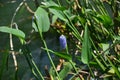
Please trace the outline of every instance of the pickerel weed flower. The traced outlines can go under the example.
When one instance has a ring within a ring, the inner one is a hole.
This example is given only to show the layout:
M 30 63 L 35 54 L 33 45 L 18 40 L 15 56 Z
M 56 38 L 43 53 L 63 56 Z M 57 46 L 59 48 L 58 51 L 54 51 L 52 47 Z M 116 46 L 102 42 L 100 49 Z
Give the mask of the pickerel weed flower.
M 61 49 L 65 49 L 67 45 L 66 37 L 63 35 L 62 34 L 59 38 L 60 42 L 60 45 Z

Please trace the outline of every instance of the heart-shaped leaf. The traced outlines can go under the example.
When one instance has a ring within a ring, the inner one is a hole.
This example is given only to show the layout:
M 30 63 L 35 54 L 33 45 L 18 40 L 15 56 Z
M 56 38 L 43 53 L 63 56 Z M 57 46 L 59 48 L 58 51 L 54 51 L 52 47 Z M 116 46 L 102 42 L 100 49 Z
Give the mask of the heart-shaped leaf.
M 36 32 L 37 31 L 38 32 L 39 31 L 43 32 L 47 32 L 48 31 L 50 26 L 50 22 L 49 19 L 48 14 L 43 8 L 39 7 L 38 8 L 36 11 L 34 17 L 35 15 L 35 19 L 32 23 L 32 25 Z

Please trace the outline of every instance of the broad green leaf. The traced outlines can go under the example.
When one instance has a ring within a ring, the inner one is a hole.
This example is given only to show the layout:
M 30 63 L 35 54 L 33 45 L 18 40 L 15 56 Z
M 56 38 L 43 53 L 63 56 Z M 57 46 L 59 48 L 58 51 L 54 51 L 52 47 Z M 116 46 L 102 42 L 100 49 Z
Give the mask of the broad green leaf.
M 54 6 L 60 6 L 53 1 L 49 1 L 41 3 L 47 7 Z
M 49 9 L 51 13 L 52 13 L 60 19 L 66 22 L 67 22 L 67 20 L 64 15 L 62 11 L 54 9 L 55 8 L 51 8 Z
M 63 68 L 60 72 L 59 74 L 61 79 L 61 80 L 65 80 L 63 79 L 68 75 L 68 71 L 69 73 L 73 67 L 70 62 L 64 62 L 63 64 Z
M 52 24 L 54 24 L 56 22 L 57 18 L 58 17 L 54 15 L 52 18 Z
M 62 11 L 66 10 L 66 8 L 62 6 L 49 6 L 49 8 L 53 8 L 53 9 Z
M 113 74 L 115 73 L 115 70 L 113 68 L 109 68 L 111 69 L 108 71 L 108 73 Z
M 109 44 L 102 43 L 101 42 L 103 51 L 107 50 L 109 48 Z M 105 54 L 109 54 L 109 50 L 105 52 Z
M 0 28 L 0 32 L 9 33 L 14 35 L 23 39 L 25 38 L 25 36 L 24 32 L 23 32 L 20 30 L 15 29 L 7 27 L 8 26 L 1 26 Z
M 102 22 L 104 26 L 108 29 L 111 28 L 112 24 L 113 26 L 113 21 L 112 20 L 109 16 L 103 15 L 97 15 L 97 19 L 101 22 Z
M 32 24 L 33 27 L 37 32 L 38 30 L 42 32 L 47 32 L 48 31 L 50 26 L 50 22 L 49 19 L 48 14 L 43 8 L 39 7 L 38 8 L 35 12 L 35 16 L 34 14 L 35 18 L 35 19 Z
M 49 2 L 44 3 L 49 9 L 49 11 L 60 19 L 66 22 L 68 20 L 65 18 L 65 14 L 64 16 L 63 11 L 66 9 L 64 7 L 60 7 L 59 5 L 52 1 L 47 1 Z
M 49 71 L 49 73 L 52 79 L 50 80 L 55 80 L 56 79 L 56 75 L 55 71 L 53 67 L 51 67 Z
M 48 8 L 54 8 L 54 9 L 63 11 L 67 9 L 63 6 L 60 6 L 53 1 L 48 1 L 46 2 L 41 3 L 46 6 Z
M 120 66 L 118 66 L 118 70 L 120 73 Z
M 88 64 L 91 56 L 91 45 L 89 36 L 89 32 L 87 24 L 85 26 L 84 38 L 82 44 L 82 50 L 81 59 L 84 64 Z
M 35 20 L 33 16 L 32 25 L 32 26 L 37 33 L 38 31 L 37 25 L 38 27 L 36 20 L 36 18 Z
M 113 36 L 114 40 L 120 40 L 120 36 Z

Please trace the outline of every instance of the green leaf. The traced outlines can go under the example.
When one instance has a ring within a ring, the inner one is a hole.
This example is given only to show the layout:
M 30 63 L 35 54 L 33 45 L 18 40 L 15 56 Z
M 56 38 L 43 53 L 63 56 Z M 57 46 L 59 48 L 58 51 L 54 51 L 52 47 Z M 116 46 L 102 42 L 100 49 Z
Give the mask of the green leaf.
M 49 1 L 43 4 L 47 5 L 45 6 L 49 8 L 49 11 L 60 19 L 66 22 L 67 22 L 67 20 L 64 14 L 63 15 L 63 11 L 65 11 L 65 8 L 64 7 L 60 7 L 59 5 L 52 1 Z
M 120 36 L 113 36 L 114 40 L 120 40 Z
M 47 7 L 54 6 L 60 6 L 53 1 L 46 1 L 48 2 L 43 2 L 42 4 Z
M 108 73 L 113 74 L 115 73 L 115 70 L 113 68 L 109 68 L 111 69 L 108 71 Z
M 1 80 L 2 76 L 4 72 L 5 67 L 6 69 L 6 64 L 8 59 L 9 51 L 5 51 L 3 54 L 2 58 L 3 56 L 2 60 L 1 58 L 2 61 L 0 69 L 0 80 Z
M 53 8 L 53 9 L 62 11 L 66 10 L 66 8 L 61 6 L 49 6 L 49 8 Z
M 49 19 L 48 14 L 43 8 L 39 7 L 38 8 L 35 12 L 35 16 L 34 14 L 35 18 L 35 21 L 33 21 L 32 25 L 34 29 L 38 32 L 38 30 L 42 32 L 47 32 L 48 31 L 50 27 L 50 23 Z
M 97 19 L 101 22 L 103 23 L 104 27 L 109 28 L 111 28 L 112 24 L 113 26 L 113 21 L 112 20 L 109 16 L 105 15 L 97 15 Z
M 82 44 L 82 49 L 81 60 L 84 64 L 88 64 L 90 59 L 91 53 L 91 45 L 89 36 L 89 32 L 87 24 L 85 25 L 85 29 L 84 38 Z
M 55 54 L 55 55 L 68 60 L 72 60 L 72 59 L 71 55 L 65 54 L 67 53 L 55 52 L 49 49 L 43 48 L 41 49 L 47 50 L 52 53 Z
M 25 38 L 25 36 L 24 32 L 23 32 L 20 30 L 15 29 L 7 27 L 8 26 L 1 26 L 0 28 L 0 32 L 9 33 L 14 35 L 23 39 Z
M 82 25 L 84 25 L 86 23 L 86 19 L 82 17 L 78 16 L 78 18 Z
M 51 13 L 52 13 L 60 19 L 66 22 L 67 22 L 67 20 L 64 15 L 62 11 L 51 8 L 49 9 Z
M 61 79 L 61 80 L 65 80 L 63 79 L 68 75 L 68 71 L 69 73 L 73 67 L 70 62 L 64 62 L 63 64 L 63 68 L 60 72 L 59 74 Z
M 120 73 L 118 69 L 112 62 L 107 55 L 107 59 L 110 64 L 114 70 L 117 76 L 120 78 Z
M 65 53 L 55 52 L 54 53 L 54 54 L 62 58 L 69 60 L 71 60 L 73 58 L 69 55 Z
M 91 53 L 96 61 L 103 71 L 107 70 L 106 69 L 106 68 L 97 57 L 94 53 Z
M 52 18 L 52 24 L 54 24 L 56 22 L 58 17 L 54 15 Z
M 109 44 L 102 43 L 101 42 L 103 51 L 107 50 L 109 48 Z M 109 54 L 109 50 L 105 52 L 105 54 Z
M 48 2 L 43 2 L 43 5 L 45 5 L 45 7 L 50 8 L 54 8 L 54 9 L 63 11 L 67 9 L 63 6 L 60 6 L 53 1 L 46 1 Z

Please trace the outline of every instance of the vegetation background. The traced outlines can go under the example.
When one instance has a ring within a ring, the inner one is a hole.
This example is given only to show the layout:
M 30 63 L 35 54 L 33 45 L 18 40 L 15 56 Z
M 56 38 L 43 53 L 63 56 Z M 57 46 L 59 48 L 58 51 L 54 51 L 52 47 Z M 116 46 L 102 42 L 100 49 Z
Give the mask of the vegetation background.
M 0 80 L 111 80 L 109 79 L 116 80 L 120 80 L 120 0 L 0 0 Z M 67 39 L 67 44 L 63 44 L 59 38 L 62 34 L 64 36 L 63 41 Z M 65 46 L 65 48 L 61 47 L 61 44 Z

